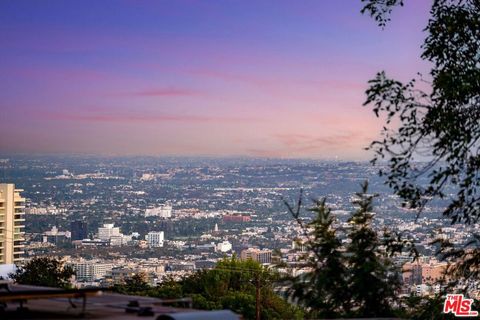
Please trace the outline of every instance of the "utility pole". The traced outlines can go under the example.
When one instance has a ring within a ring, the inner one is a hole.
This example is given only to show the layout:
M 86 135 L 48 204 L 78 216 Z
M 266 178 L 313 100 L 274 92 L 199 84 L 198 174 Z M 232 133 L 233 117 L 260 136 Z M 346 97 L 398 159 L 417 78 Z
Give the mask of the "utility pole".
M 259 272 L 256 272 L 255 280 L 256 292 L 256 307 L 255 312 L 256 316 L 255 318 L 256 320 L 260 320 L 260 283 L 260 279 Z

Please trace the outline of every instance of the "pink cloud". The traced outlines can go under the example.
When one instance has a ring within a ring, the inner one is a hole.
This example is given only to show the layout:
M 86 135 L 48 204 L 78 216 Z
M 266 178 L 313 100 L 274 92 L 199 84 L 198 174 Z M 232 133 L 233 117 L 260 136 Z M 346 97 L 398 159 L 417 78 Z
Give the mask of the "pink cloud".
M 320 89 L 348 91 L 363 92 L 368 86 L 367 81 L 352 81 L 340 79 L 321 79 L 317 80 L 315 76 L 308 76 L 312 79 L 306 79 L 301 77 L 294 78 L 290 75 L 284 75 L 283 77 L 271 78 L 261 77 L 254 75 L 249 75 L 213 70 L 192 70 L 188 72 L 191 74 L 202 77 L 232 82 L 239 82 L 265 89 L 271 91 L 276 94 L 286 89 L 299 88 L 304 88 L 317 90 Z
M 158 97 L 163 97 L 184 96 L 192 96 L 197 94 L 197 92 L 189 89 L 173 88 L 160 88 L 151 90 L 139 91 L 132 93 L 137 96 Z
M 61 81 L 73 81 L 77 80 L 90 81 L 94 81 L 105 80 L 110 78 L 107 74 L 95 70 L 83 68 L 63 68 L 41 67 L 31 67 L 29 68 L 13 68 L 9 71 L 10 74 L 25 78 L 29 78 L 36 79 L 44 81 L 45 79 Z
M 339 80 L 327 79 L 329 80 L 317 81 L 312 81 L 311 84 L 318 87 L 325 87 L 334 89 L 347 91 L 350 90 L 360 91 L 361 92 L 366 90 L 369 84 L 365 81 L 361 81 L 357 82 L 351 81 Z
M 283 157 L 284 155 L 281 151 L 277 151 L 271 150 L 262 149 L 250 148 L 252 149 L 247 149 L 246 152 L 251 155 L 257 157 L 267 157 L 276 158 Z
M 205 122 L 246 122 L 257 121 L 261 119 L 255 118 L 225 117 L 217 117 L 193 115 L 165 114 L 146 115 L 132 114 L 103 114 L 95 113 L 79 114 L 54 112 L 44 114 L 44 117 L 49 120 L 67 121 L 86 122 L 93 122 L 91 123 L 99 122 L 122 123 L 143 123 L 170 122 L 196 122 L 200 123 Z
M 337 134 L 319 137 L 312 136 L 303 134 L 278 134 L 274 136 L 287 147 L 294 147 L 297 149 L 308 150 L 317 148 L 328 147 L 343 147 L 350 144 L 359 137 L 359 133 L 347 132 L 348 133 Z
M 256 76 L 236 74 L 224 72 L 213 70 L 190 70 L 189 73 L 197 76 L 227 81 L 239 82 L 261 86 L 271 85 L 275 81 L 272 79 L 266 79 Z
M 267 148 L 249 148 L 245 151 L 250 155 L 262 157 L 293 157 L 317 155 L 327 150 L 333 152 L 341 152 L 346 149 L 354 147 L 359 142 L 364 140 L 363 135 L 356 132 L 347 132 L 343 133 L 320 136 L 316 136 L 305 134 L 277 134 L 272 136 L 280 142 L 280 146 Z

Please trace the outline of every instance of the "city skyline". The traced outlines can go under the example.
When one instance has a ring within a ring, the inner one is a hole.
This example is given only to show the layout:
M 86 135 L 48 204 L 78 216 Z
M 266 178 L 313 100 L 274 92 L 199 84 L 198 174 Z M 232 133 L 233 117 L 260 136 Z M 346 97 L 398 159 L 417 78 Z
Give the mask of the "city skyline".
M 81 153 L 111 155 L 301 157 L 331 159 L 369 159 L 369 154 L 362 149 L 378 136 L 382 121 L 375 118 L 370 109 L 362 107 L 367 81 L 382 69 L 395 78 L 408 80 L 428 66 L 419 58 L 424 35 L 421 30 L 426 26 L 429 1 L 409 2 L 394 12 L 392 20 L 384 30 L 360 13 L 361 1 L 304 2 L 300 3 L 276 1 L 273 7 L 270 2 L 211 2 L 191 1 L 169 2 L 137 1 L 109 1 L 81 3 L 17 1 L 3 1 L 0 5 L 0 21 L 3 27 L 0 32 L 0 82 L 4 89 L 0 94 L 0 149 L 6 153 Z

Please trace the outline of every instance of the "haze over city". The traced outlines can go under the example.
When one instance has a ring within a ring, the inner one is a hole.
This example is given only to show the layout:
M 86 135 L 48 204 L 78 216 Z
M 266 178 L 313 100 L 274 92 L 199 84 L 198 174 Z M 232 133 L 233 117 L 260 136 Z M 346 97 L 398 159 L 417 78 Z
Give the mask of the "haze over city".
M 137 319 L 142 316 L 160 320 L 201 319 L 222 320 L 333 319 L 448 319 L 480 316 L 480 19 L 480 0 L 22 0 L 1 0 L 0 13 L 0 319 Z
M 2 153 L 49 154 L 154 155 L 289 157 L 332 159 L 369 159 L 369 154 L 362 149 L 378 136 L 383 120 L 376 119 L 369 108 L 362 107 L 368 82 L 381 69 L 397 79 L 408 80 L 428 66 L 419 58 L 430 1 L 410 1 L 393 12 L 391 23 L 383 30 L 361 12 L 362 2 L 356 1 L 249 1 L 169 1 L 2 1 L 0 5 L 0 101 L 0 149 Z

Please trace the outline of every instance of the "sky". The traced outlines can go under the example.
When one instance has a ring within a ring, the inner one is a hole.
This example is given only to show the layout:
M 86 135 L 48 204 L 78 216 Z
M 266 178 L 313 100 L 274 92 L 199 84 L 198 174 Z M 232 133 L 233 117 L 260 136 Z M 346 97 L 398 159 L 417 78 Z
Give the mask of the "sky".
M 364 148 L 378 136 L 383 124 L 368 107 L 362 107 L 368 80 L 384 69 L 390 76 L 406 81 L 420 72 L 428 73 L 428 64 L 420 59 L 430 1 L 410 0 L 393 12 L 391 21 L 383 31 L 370 17 L 360 14 L 361 0 L 243 1 L 172 0 L 168 1 L 129 0 L 33 1 L 1 0 L 0 8 L 0 154 L 74 154 L 184 156 L 235 156 L 363 160 L 372 157 Z

